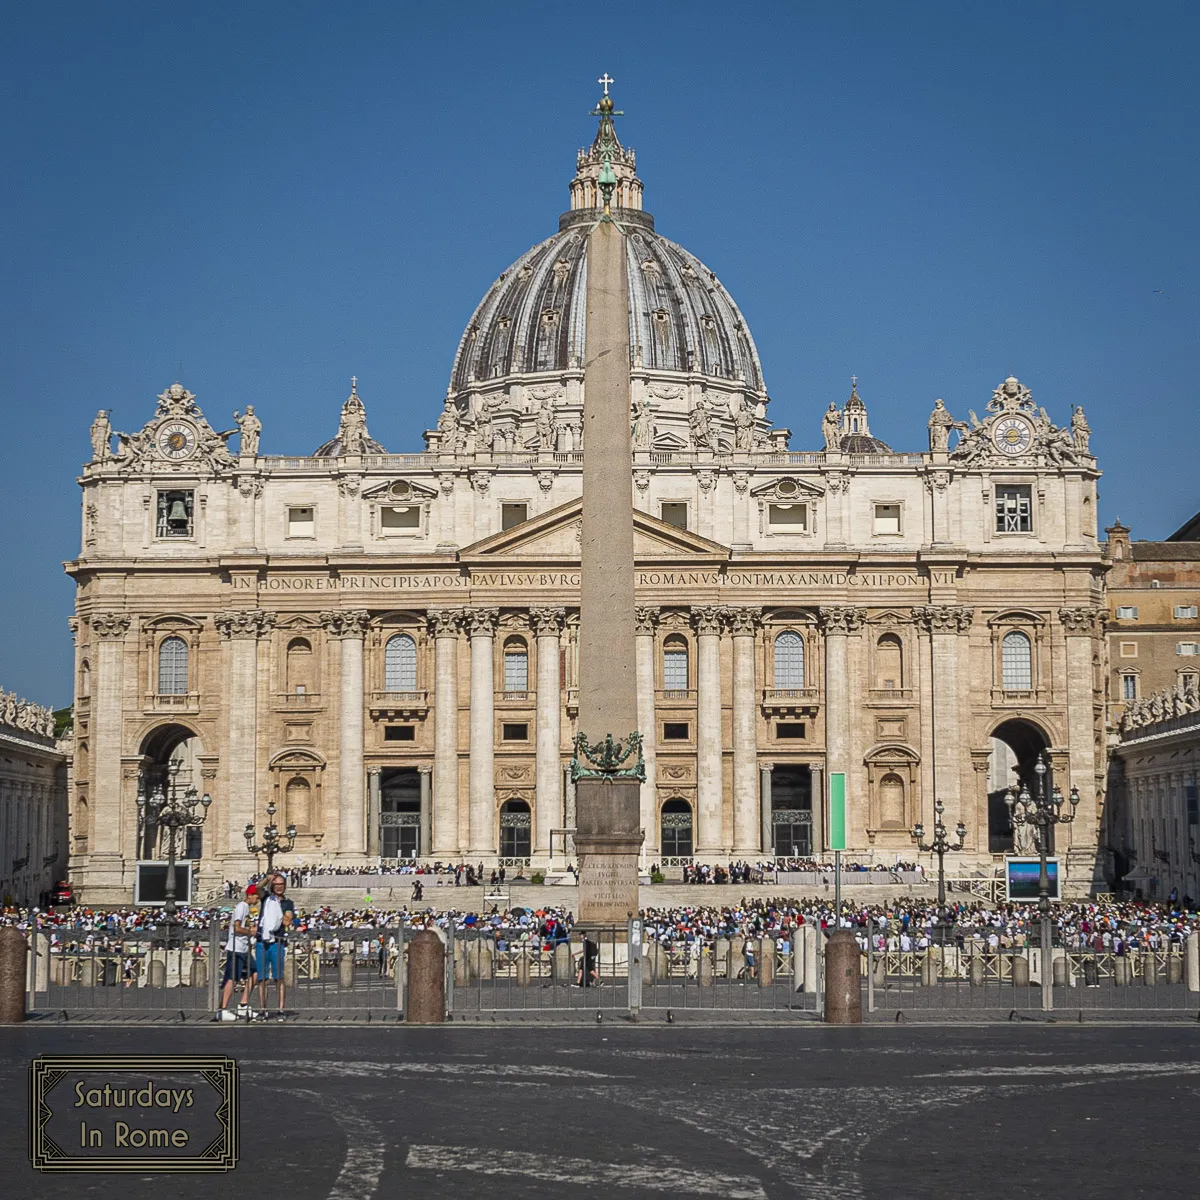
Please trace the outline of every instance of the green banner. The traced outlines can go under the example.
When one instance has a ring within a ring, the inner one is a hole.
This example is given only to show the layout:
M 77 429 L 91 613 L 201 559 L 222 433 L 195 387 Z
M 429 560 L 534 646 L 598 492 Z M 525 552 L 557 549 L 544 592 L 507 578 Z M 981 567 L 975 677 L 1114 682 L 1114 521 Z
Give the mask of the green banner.
M 828 850 L 843 851 L 847 848 L 846 843 L 846 775 L 842 772 L 829 772 L 829 828 L 830 838 Z

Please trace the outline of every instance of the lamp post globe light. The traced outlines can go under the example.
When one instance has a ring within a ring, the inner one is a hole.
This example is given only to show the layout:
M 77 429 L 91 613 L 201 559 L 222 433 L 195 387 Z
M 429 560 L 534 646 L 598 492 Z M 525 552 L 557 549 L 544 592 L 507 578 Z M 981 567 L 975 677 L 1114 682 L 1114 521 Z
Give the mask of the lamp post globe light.
M 1073 785 L 1069 794 L 1070 810 L 1063 811 L 1064 797 L 1059 787 L 1055 784 L 1047 797 L 1045 777 L 1048 771 L 1044 754 L 1040 754 L 1034 768 L 1036 780 L 1033 794 L 1025 783 L 1018 792 L 1010 787 L 1005 800 L 1010 816 L 1010 827 L 1032 826 L 1036 833 L 1040 863 L 1038 884 L 1042 965 L 1041 976 L 1043 1010 L 1050 1010 L 1053 1006 L 1051 902 L 1048 869 L 1048 850 L 1050 830 L 1057 824 L 1069 824 L 1074 820 L 1080 799 L 1078 788 Z
M 179 782 L 180 760 L 174 759 L 168 763 L 166 783 L 158 782 L 148 793 L 145 775 L 140 776 L 137 798 L 139 831 L 166 830 L 168 861 L 164 897 L 164 918 L 169 942 L 172 927 L 177 923 L 177 883 L 176 874 L 177 836 L 181 829 L 202 826 L 206 820 L 213 798 L 206 792 L 201 796 L 191 782 L 182 787 Z
M 268 823 L 264 828 L 261 843 L 255 844 L 255 825 L 251 822 L 246 824 L 244 834 L 249 852 L 254 855 L 265 854 L 267 858 L 267 874 L 272 873 L 275 854 L 288 853 L 293 850 L 297 833 L 295 825 L 289 824 L 282 838 L 275 820 L 276 806 L 273 800 L 267 806 Z
M 921 822 L 916 823 L 910 833 L 919 851 L 936 853 L 938 861 L 938 941 L 944 941 L 946 930 L 946 901 L 944 859 L 946 853 L 963 851 L 967 829 L 961 820 L 955 828 L 956 843 L 951 843 L 943 818 L 945 806 L 939 798 L 934 805 L 935 819 L 933 840 L 928 843 L 924 841 L 926 830 Z

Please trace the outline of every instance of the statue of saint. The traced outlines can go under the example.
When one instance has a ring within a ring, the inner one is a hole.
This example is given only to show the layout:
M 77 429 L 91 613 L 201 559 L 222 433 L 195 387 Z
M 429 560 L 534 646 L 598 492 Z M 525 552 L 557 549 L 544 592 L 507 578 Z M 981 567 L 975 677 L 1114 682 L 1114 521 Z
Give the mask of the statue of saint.
M 705 398 L 701 396 L 694 407 L 690 410 L 688 418 L 692 445 L 695 450 L 711 450 L 712 446 L 709 408 Z
M 826 452 L 840 450 L 840 420 L 836 403 L 831 402 L 822 419 L 822 432 L 824 440 L 824 447 Z
M 1037 828 L 1031 823 L 1027 821 L 1022 823 L 1014 823 L 1014 853 L 1021 856 L 1034 856 L 1038 855 Z
M 110 445 L 112 432 L 109 414 L 106 410 L 99 410 L 90 428 L 90 437 L 92 449 L 92 462 L 103 463 L 111 459 L 111 449 Z
M 647 451 L 653 447 L 654 425 L 652 413 L 648 401 L 640 397 L 634 400 L 632 408 L 632 435 L 634 450 Z
M 535 425 L 535 438 L 537 449 L 541 451 L 551 451 L 555 448 L 556 428 L 553 400 L 551 396 L 545 396 L 541 400 L 537 411 Z
M 490 407 L 486 401 L 481 399 L 475 422 L 475 449 L 477 453 L 491 453 L 494 447 L 496 437 Z
M 745 402 L 732 415 L 735 432 L 735 447 L 737 451 L 748 452 L 753 449 L 753 439 L 755 424 L 754 412 L 749 403 Z
M 437 429 L 441 436 L 440 443 L 441 450 L 446 453 L 456 453 L 461 450 L 463 443 L 463 432 L 459 413 L 456 405 L 452 397 L 446 396 L 444 403 L 444 408 L 437 421 Z
M 930 451 L 937 453 L 946 453 L 949 449 L 949 438 L 952 430 L 965 428 L 962 423 L 956 422 L 946 408 L 943 400 L 939 398 L 935 401 L 935 405 L 928 420 L 929 440 Z
M 1090 454 L 1089 446 L 1090 430 L 1082 405 L 1076 405 L 1073 411 L 1070 424 L 1072 440 L 1075 450 L 1082 455 Z
M 261 422 L 255 414 L 253 405 L 247 405 L 245 413 L 234 412 L 234 418 L 240 433 L 240 455 L 246 457 L 255 457 L 258 453 L 259 439 L 262 427 Z

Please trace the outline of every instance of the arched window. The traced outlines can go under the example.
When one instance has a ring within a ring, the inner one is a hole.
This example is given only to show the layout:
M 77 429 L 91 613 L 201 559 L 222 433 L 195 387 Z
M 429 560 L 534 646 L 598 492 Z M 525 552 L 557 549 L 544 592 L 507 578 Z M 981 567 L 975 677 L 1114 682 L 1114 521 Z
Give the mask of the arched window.
M 500 858 L 528 858 L 531 854 L 532 815 L 528 803 L 519 799 L 509 799 L 500 808 Z
M 688 646 L 685 638 L 679 635 L 672 635 L 667 637 L 664 643 L 663 660 L 663 687 L 669 691 L 686 691 L 689 686 Z
M 172 636 L 163 640 L 159 648 L 158 679 L 158 695 L 186 695 L 188 691 L 188 661 L 189 649 L 186 641 L 182 637 Z
M 79 694 L 81 698 L 90 696 L 90 666 L 87 660 L 83 660 L 80 665 L 79 678 Z
M 774 644 L 774 673 L 775 687 L 781 689 L 801 689 L 805 687 L 805 667 L 804 644 L 802 637 L 797 632 L 788 630 L 781 633 L 776 637 Z
M 1004 635 L 1001 648 L 1002 664 L 1002 686 L 1005 691 L 1025 691 L 1032 690 L 1032 649 L 1029 637 L 1022 632 L 1013 630 Z
M 877 642 L 875 664 L 876 668 L 875 679 L 875 689 L 880 690 L 895 690 L 904 687 L 902 646 L 899 636 L 889 633 L 881 636 Z
M 691 859 L 693 852 L 693 815 L 691 805 L 683 798 L 673 798 L 663 804 L 660 816 L 660 842 L 662 855 L 665 859 L 680 858 Z
M 298 832 L 307 832 L 311 826 L 311 786 L 305 778 L 296 776 L 287 785 L 285 795 L 285 806 L 286 824 L 294 824 Z
M 399 634 L 389 638 L 385 648 L 385 692 L 411 692 L 417 690 L 417 664 L 415 639 L 405 634 Z
M 289 694 L 303 694 L 313 691 L 312 664 L 313 659 L 311 643 L 305 638 L 293 638 L 287 645 L 286 658 L 286 687 Z
M 504 644 L 504 692 L 523 692 L 528 690 L 528 650 L 525 641 L 518 637 L 509 637 Z
M 879 782 L 879 806 L 881 826 L 885 828 L 905 828 L 905 807 L 904 784 L 900 776 L 892 771 L 882 777 Z

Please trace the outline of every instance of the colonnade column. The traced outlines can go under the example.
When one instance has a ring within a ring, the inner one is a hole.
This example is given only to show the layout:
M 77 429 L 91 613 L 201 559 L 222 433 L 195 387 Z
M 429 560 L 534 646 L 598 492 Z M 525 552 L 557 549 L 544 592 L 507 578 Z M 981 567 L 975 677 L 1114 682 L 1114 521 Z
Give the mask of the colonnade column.
M 435 638 L 435 659 L 434 732 L 435 746 L 433 784 L 432 853 L 435 858 L 457 859 L 459 854 L 459 813 L 458 712 L 459 708 L 457 662 L 458 631 L 462 621 L 462 610 L 432 610 L 427 613 L 428 628 Z
M 430 853 L 432 834 L 432 768 L 425 765 L 418 767 L 419 776 L 420 818 L 418 847 L 417 854 L 418 858 L 427 857 Z
M 258 647 L 259 640 L 273 629 L 277 615 L 260 610 L 240 610 L 217 614 L 213 622 L 223 638 L 231 647 L 228 694 L 227 773 L 229 791 L 225 824 L 228 854 L 247 855 L 244 826 L 251 823 L 256 823 Z
M 759 769 L 761 854 L 767 858 L 773 857 L 774 852 L 773 839 L 773 814 L 772 783 L 773 763 L 759 763 Z
M 364 795 L 363 716 L 364 701 L 363 684 L 363 644 L 370 614 L 365 609 L 322 613 L 322 622 L 331 635 L 341 643 L 339 769 L 339 853 L 363 856 L 366 848 L 366 823 Z
M 723 612 L 715 606 L 703 606 L 692 609 L 692 618 L 697 637 L 697 781 L 698 833 L 696 851 L 698 856 L 722 854 L 724 848 L 722 844 L 723 816 L 720 639 Z
M 564 608 L 535 608 L 530 611 L 536 636 L 537 656 L 535 806 L 533 852 L 535 856 L 548 858 L 550 853 L 550 831 L 561 817 L 561 725 L 562 695 L 560 661 L 560 637 L 566 614 Z
M 818 859 L 824 854 L 825 844 L 825 808 L 824 804 L 825 790 L 824 770 L 818 765 L 810 765 L 810 796 L 812 823 L 811 830 L 811 854 Z
M 831 772 L 850 772 L 850 713 L 847 637 L 861 629 L 867 612 L 864 608 L 852 606 L 821 606 L 819 613 L 824 633 L 826 769 Z M 847 817 L 847 838 L 851 840 L 849 811 Z M 824 796 L 819 809 L 824 820 Z
M 377 857 L 381 854 L 380 837 L 381 789 L 381 768 L 373 767 L 368 772 L 367 840 L 367 857 Z
M 958 675 L 959 635 L 969 630 L 973 619 L 973 608 L 954 605 L 917 606 L 913 610 L 914 619 L 930 635 L 931 645 L 934 758 L 934 795 L 929 801 L 941 800 L 946 806 L 947 823 L 956 822 L 968 815 L 963 809 L 960 782 L 963 765 L 960 746 L 959 719 L 960 700 Z M 971 830 L 969 836 L 977 844 L 979 830 Z
M 469 772 L 469 830 L 468 855 L 473 860 L 497 854 L 494 820 L 494 639 L 498 620 L 498 608 L 466 609 L 465 617 L 470 639 L 470 749 Z
M 636 606 L 635 611 L 635 653 L 638 719 L 638 728 L 642 739 L 643 757 L 646 778 L 640 788 L 640 815 L 644 836 L 643 851 L 653 858 L 658 856 L 660 838 L 657 819 L 655 668 L 655 632 L 660 616 L 660 608 L 648 606 Z
M 737 607 L 726 610 L 733 641 L 732 741 L 733 751 L 733 856 L 744 859 L 754 855 L 760 838 L 761 824 L 758 803 L 756 714 L 755 659 L 755 633 L 761 618 L 761 608 Z
M 89 866 L 103 873 L 102 883 L 122 884 L 121 855 L 121 831 L 123 680 L 124 641 L 132 619 L 123 613 L 93 614 L 89 623 L 97 642 L 95 663 L 91 674 L 92 710 L 92 785 L 88 796 L 91 818 L 88 836 Z

